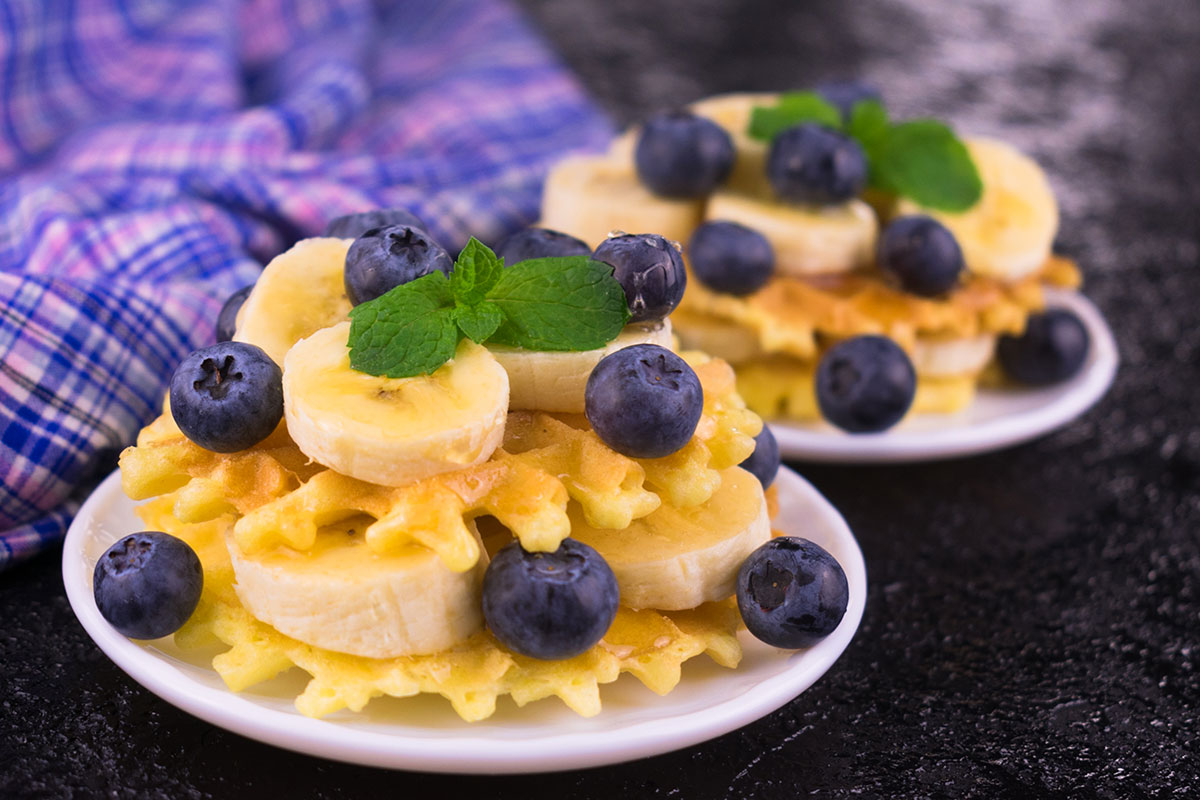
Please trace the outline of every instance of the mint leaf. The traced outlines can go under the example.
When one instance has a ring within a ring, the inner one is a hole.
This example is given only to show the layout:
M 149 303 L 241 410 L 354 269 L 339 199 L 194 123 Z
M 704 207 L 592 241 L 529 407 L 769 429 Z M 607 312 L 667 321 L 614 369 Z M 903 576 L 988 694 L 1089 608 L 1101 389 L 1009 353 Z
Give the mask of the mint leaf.
M 934 120 L 913 120 L 893 126 L 871 152 L 872 176 L 877 188 L 910 198 L 926 208 L 946 211 L 964 211 L 976 204 L 982 193 L 982 181 L 966 147 L 945 124 Z
M 809 122 L 840 130 L 842 126 L 842 119 L 840 111 L 817 93 L 809 91 L 783 93 L 775 107 L 756 107 L 752 110 L 748 133 L 752 138 L 770 142 L 780 131 L 798 124 Z
M 846 133 L 857 140 L 863 147 L 868 154 L 873 148 L 887 133 L 889 129 L 889 121 L 887 112 L 882 104 L 874 100 L 864 100 L 858 102 L 853 106 L 846 128 Z
M 503 321 L 503 315 L 499 308 L 492 301 L 486 301 L 476 306 L 458 306 L 453 313 L 455 322 L 460 330 L 473 341 L 481 344 L 494 334 Z
M 456 303 L 460 305 L 473 306 L 483 301 L 488 291 L 495 285 L 503 270 L 503 259 L 499 259 L 492 250 L 472 236 L 459 255 L 450 279 L 450 286 Z
M 440 272 L 435 272 L 396 287 L 380 297 L 357 306 L 350 312 L 351 324 L 349 339 L 351 368 L 373 375 L 400 378 L 431 373 L 454 356 L 460 337 L 450 302 L 449 280 Z
M 488 296 L 506 318 L 492 337 L 492 341 L 541 351 L 582 351 L 600 348 L 615 338 L 630 317 L 624 292 L 614 277 L 610 265 L 594 261 L 587 256 L 530 259 L 507 268 Z

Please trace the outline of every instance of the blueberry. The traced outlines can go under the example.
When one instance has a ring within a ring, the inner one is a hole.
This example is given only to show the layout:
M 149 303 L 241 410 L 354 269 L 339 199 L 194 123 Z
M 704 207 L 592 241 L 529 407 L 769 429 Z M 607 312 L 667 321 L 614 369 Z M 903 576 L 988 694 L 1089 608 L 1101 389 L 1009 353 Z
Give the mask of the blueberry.
M 176 370 L 170 384 L 170 408 L 175 421 L 185 436 L 203 448 L 217 452 L 234 452 L 254 446 L 273 432 L 283 415 L 282 373 L 278 365 L 258 346 L 240 342 L 224 342 L 195 351 L 186 357 Z
M 370 229 L 357 238 L 348 250 L 345 261 L 344 284 L 348 298 L 355 305 L 377 298 L 395 287 L 436 271 L 449 275 L 453 268 L 453 260 L 444 248 L 432 240 L 424 230 L 410 224 Z
M 242 288 L 231 295 L 224 304 L 218 315 L 216 325 L 216 342 L 227 342 L 232 340 L 236 327 L 236 315 L 253 289 L 253 284 Z
M 186 542 L 162 532 L 140 532 L 125 537 L 111 546 L 96 562 L 93 575 L 94 598 L 101 614 L 120 634 L 137 639 L 154 639 L 174 633 L 186 622 L 197 606 L 203 583 L 203 571 L 199 558 Z
M 828 350 L 820 360 L 816 375 L 816 395 L 822 415 L 831 423 L 847 431 L 855 433 L 883 431 L 899 422 L 911 405 L 915 394 L 916 376 L 910 359 L 896 343 L 886 337 L 867 335 L 844 340 Z
M 624 290 L 632 317 L 631 322 L 652 321 L 664 318 L 674 310 L 683 297 L 687 278 L 682 258 L 676 244 L 657 234 L 624 234 L 606 239 L 594 252 L 593 258 L 614 267 L 614 275 Z
M 605 635 L 617 612 L 620 591 L 613 571 L 597 551 L 584 543 L 567 538 L 555 552 L 527 552 L 515 541 L 501 549 L 487 566 L 482 587 L 482 609 L 488 627 L 500 642 L 518 654 L 545 660 L 567 659 L 586 651 Z
M 677 452 L 691 439 L 702 412 L 703 392 L 697 375 L 683 359 L 665 348 L 651 344 L 639 344 L 619 350 L 603 358 L 592 371 L 585 388 L 585 413 L 596 434 L 612 449 L 627 456 L 639 458 L 658 458 Z
M 873 85 L 862 81 L 851 80 L 849 81 L 830 81 L 821 83 L 815 87 L 815 91 L 831 104 L 838 108 L 844 120 L 850 120 L 854 105 L 860 102 L 870 100 L 883 103 L 882 95 L 879 89 Z
M 772 141 L 767 160 L 767 176 L 774 190 L 782 199 L 793 202 L 825 205 L 841 203 L 858 195 L 865 188 L 867 176 L 867 162 L 862 149 L 856 141 L 842 134 L 815 124 L 802 124 L 782 130 Z
M 655 194 L 677 198 L 694 198 L 709 194 L 728 177 L 734 162 L 734 146 L 728 133 L 714 122 L 686 111 L 673 111 L 651 117 L 642 126 L 635 149 L 635 165 L 640 181 Z
M 812 646 L 835 630 L 845 614 L 849 597 L 848 583 L 842 567 L 825 549 L 810 541 L 799 537 L 781 536 L 770 540 L 751 553 L 739 569 L 736 595 L 740 613 L 747 627 L 755 637 L 773 646 L 792 649 Z
M 764 423 L 761 433 L 754 439 L 756 444 L 754 452 L 738 466 L 750 472 L 759 479 L 764 489 L 768 488 L 773 483 L 781 463 L 780 454 L 777 442 L 770 428 Z
M 1090 337 L 1086 327 L 1076 314 L 1066 309 L 1051 309 L 1028 317 L 1024 333 L 1020 336 L 1001 335 L 997 347 L 997 359 L 1008 375 L 1023 383 L 1034 386 L 1050 385 L 1070 378 L 1080 370 L 1087 357 L 1090 346 Z
M 531 227 L 516 232 L 505 239 L 496 249 L 496 255 L 504 259 L 506 266 L 536 258 L 590 255 L 592 250 L 585 242 L 573 236 L 545 228 Z
M 425 229 L 425 224 L 416 216 L 404 209 L 397 208 L 366 211 L 342 216 L 332 219 L 326 229 L 324 235 L 329 237 L 346 238 L 357 238 L 365 234 L 368 230 L 399 225 L 403 225 Z
M 701 225 L 693 234 L 687 248 L 687 252 L 694 275 L 702 283 L 715 291 L 738 295 L 746 295 L 755 292 L 769 280 L 774 268 L 774 252 L 770 243 L 761 233 L 735 222 L 725 221 L 710 221 Z
M 905 291 L 924 296 L 937 296 L 945 293 L 955 286 L 964 268 L 963 253 L 953 233 L 934 218 L 922 215 L 896 217 L 884 230 L 877 247 L 877 262 L 880 270 L 896 279 Z

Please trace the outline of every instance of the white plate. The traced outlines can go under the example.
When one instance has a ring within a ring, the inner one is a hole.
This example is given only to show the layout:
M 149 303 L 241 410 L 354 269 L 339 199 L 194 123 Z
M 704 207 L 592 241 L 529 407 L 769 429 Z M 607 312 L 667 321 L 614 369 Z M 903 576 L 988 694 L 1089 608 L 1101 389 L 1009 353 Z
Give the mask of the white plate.
M 980 389 L 970 407 L 954 415 L 915 414 L 888 431 L 875 434 L 848 434 L 824 422 L 804 423 L 770 422 L 784 458 L 815 462 L 840 463 L 891 463 L 929 461 L 983 453 L 1025 442 L 1065 425 L 1096 403 L 1112 383 L 1119 360 L 1113 333 L 1094 304 L 1076 291 L 1046 290 L 1049 306 L 1067 308 L 1079 315 L 1091 337 L 1089 357 L 1080 372 L 1067 382 L 1046 388 Z
M 342 712 L 317 721 L 300 715 L 291 704 L 307 678 L 297 669 L 241 695 L 228 691 L 206 659 L 174 648 L 170 638 L 138 644 L 117 633 L 100 615 L 92 595 L 92 575 L 95 561 L 114 540 L 143 528 L 120 486 L 119 472 L 104 481 L 82 507 L 66 536 L 63 558 L 64 584 L 73 610 L 92 639 L 126 673 L 166 701 L 206 721 L 248 737 L 296 751 L 358 764 L 423 771 L 463 773 L 522 773 L 574 769 L 628 761 L 693 745 L 736 729 L 783 706 L 814 683 L 844 651 L 860 623 L 865 601 L 866 581 L 863 557 L 844 519 L 809 483 L 785 467 L 778 475 L 780 510 L 774 527 L 815 541 L 838 558 L 849 580 L 849 608 L 837 630 L 809 650 L 794 652 L 768 647 L 742 631 L 745 659 L 736 671 L 718 667 L 703 656 L 684 664 L 681 684 L 662 698 L 628 675 L 600 688 L 604 708 L 596 718 L 580 718 L 553 697 L 519 709 L 503 697 L 493 718 L 477 723 L 463 723 L 441 697 L 379 698 L 359 714 Z

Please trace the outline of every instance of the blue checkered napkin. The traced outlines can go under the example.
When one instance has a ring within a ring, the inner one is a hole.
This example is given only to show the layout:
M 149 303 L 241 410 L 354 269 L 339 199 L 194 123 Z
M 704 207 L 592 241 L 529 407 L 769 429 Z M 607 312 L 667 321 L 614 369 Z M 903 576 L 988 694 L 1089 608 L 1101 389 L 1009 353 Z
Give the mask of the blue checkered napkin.
M 215 316 L 226 296 L 254 280 L 261 264 L 301 236 L 318 234 L 331 217 L 372 207 L 406 206 L 428 222 L 435 236 L 453 250 L 471 234 L 493 238 L 536 217 L 541 180 L 550 164 L 568 150 L 602 148 L 611 133 L 607 123 L 522 18 L 499 0 L 241 0 L 174 2 L 144 0 L 5 0 L 0 9 L 0 475 L 0 567 L 30 556 L 61 537 L 83 495 L 115 462 L 115 455 L 158 410 L 166 382 L 181 356 L 212 341 Z

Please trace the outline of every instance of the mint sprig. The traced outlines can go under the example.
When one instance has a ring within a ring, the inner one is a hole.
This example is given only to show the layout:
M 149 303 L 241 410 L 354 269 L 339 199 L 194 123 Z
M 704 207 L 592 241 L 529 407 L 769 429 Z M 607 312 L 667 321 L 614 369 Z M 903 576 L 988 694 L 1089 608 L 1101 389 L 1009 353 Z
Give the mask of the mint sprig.
M 964 211 L 975 205 L 982 195 L 982 181 L 965 145 L 948 126 L 937 120 L 919 119 L 892 124 L 883 105 L 872 99 L 855 103 L 848 120 L 843 120 L 838 110 L 814 92 L 795 92 L 782 95 L 776 107 L 758 107 L 752 110 L 748 133 L 753 138 L 769 141 L 785 128 L 804 123 L 815 123 L 841 131 L 858 141 L 868 159 L 870 188 L 910 198 L 925 207 L 950 212 Z
M 526 260 L 507 268 L 491 249 L 472 237 L 461 253 L 449 278 L 439 271 L 397 287 L 380 297 L 357 306 L 350 312 L 350 363 L 355 370 L 396 379 L 430 373 L 451 359 L 464 336 L 480 344 L 492 342 L 543 351 L 580 351 L 600 348 L 615 338 L 630 318 L 624 291 L 613 276 L 611 266 L 583 256 Z

